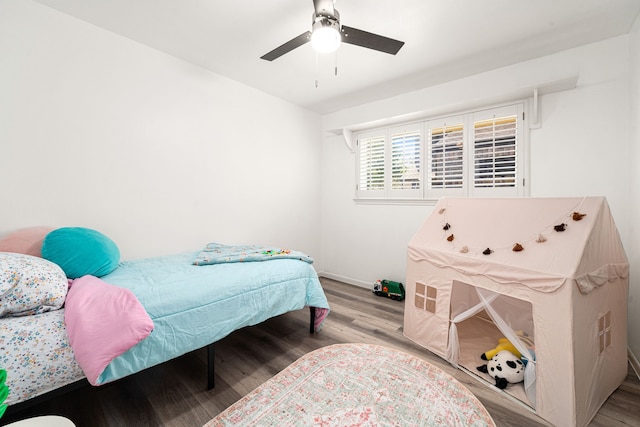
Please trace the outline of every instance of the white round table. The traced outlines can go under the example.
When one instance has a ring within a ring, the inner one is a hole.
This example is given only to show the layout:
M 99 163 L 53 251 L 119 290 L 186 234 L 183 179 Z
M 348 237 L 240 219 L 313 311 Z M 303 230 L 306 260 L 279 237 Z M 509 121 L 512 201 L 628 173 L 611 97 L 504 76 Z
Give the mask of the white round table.
M 68 419 L 60 416 L 48 415 L 50 416 L 40 416 L 26 419 L 14 422 L 6 425 L 6 427 L 72 427 L 76 425 Z

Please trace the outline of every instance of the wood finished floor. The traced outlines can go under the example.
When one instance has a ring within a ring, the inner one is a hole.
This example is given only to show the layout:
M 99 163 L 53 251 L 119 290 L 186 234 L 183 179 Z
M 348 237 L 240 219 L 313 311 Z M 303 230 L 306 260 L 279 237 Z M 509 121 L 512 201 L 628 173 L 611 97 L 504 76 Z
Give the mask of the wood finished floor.
M 308 310 L 303 310 L 277 317 L 257 326 L 236 331 L 216 344 L 216 387 L 211 391 L 206 390 L 206 351 L 202 349 L 102 387 L 81 386 L 72 391 L 16 412 L 8 413 L 0 421 L 0 426 L 13 421 L 38 415 L 55 414 L 67 417 L 78 426 L 165 426 L 186 427 L 201 426 L 237 400 L 273 376 L 303 355 L 318 348 L 337 343 L 362 342 L 389 346 L 419 356 L 444 370 L 466 385 L 483 403 L 498 426 L 547 426 L 544 421 L 506 396 L 496 392 L 464 372 L 455 369 L 443 360 L 414 344 L 403 336 L 403 303 L 375 296 L 368 290 L 326 279 L 321 279 L 332 310 L 319 334 L 309 335 L 308 330 Z M 594 427 L 640 426 L 640 382 L 631 369 L 630 373 L 622 386 L 607 400 L 590 425 Z

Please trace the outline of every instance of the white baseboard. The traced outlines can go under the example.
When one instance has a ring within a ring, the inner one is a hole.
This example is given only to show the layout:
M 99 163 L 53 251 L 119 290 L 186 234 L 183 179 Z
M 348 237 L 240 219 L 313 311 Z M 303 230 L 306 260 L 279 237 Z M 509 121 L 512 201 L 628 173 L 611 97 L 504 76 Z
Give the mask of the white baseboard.
M 319 272 L 318 275 L 325 278 L 338 281 L 356 286 L 369 289 L 373 289 L 373 283 L 370 283 L 344 276 L 334 274 L 325 272 Z
M 640 378 L 640 363 L 633 353 L 628 348 L 628 358 L 629 362 L 639 380 Z

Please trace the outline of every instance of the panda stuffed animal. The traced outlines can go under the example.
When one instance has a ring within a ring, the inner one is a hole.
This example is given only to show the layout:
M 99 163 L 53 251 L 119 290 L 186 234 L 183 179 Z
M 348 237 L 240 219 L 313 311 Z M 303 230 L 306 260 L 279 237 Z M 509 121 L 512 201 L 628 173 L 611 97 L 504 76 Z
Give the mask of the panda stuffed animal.
M 489 374 L 495 381 L 496 388 L 505 389 L 508 384 L 513 384 L 521 382 L 524 380 L 524 369 L 525 367 L 521 359 L 516 356 L 508 350 L 501 350 L 490 359 L 487 364 L 477 367 L 477 369 L 481 372 Z

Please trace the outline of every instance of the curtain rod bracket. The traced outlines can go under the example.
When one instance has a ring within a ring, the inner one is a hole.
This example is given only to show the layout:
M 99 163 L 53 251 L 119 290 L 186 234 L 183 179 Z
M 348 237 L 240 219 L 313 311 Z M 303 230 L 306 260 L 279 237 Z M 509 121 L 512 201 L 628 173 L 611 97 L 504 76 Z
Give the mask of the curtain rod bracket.
M 351 153 L 355 152 L 353 145 L 353 132 L 347 129 L 342 129 L 342 134 L 344 141 Z

